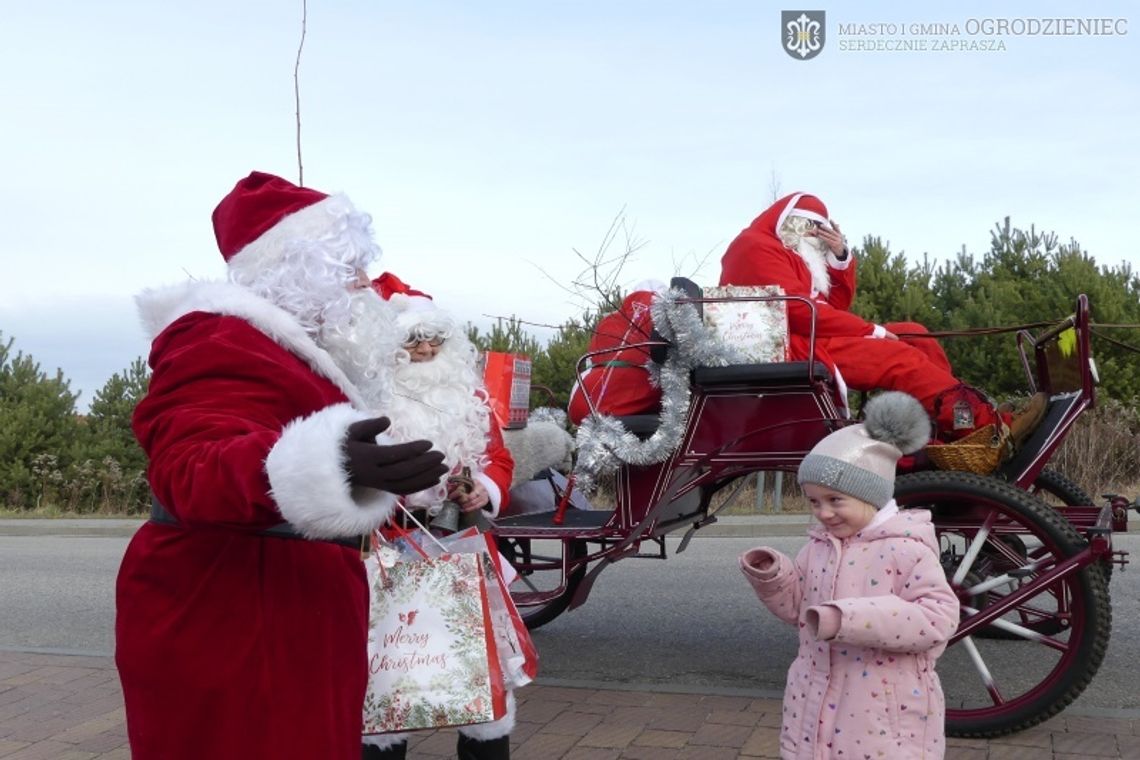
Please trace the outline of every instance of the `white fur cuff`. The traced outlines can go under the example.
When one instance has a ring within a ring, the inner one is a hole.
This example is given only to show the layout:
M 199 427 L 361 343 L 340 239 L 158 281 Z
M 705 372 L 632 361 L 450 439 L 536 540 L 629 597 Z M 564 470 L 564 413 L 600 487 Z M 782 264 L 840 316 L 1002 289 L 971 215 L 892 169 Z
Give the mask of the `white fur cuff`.
M 474 479 L 478 481 L 484 486 L 488 493 L 489 497 L 489 503 L 483 509 L 488 512 L 487 516 L 493 519 L 499 515 L 502 499 L 502 495 L 499 487 L 492 478 L 481 472 L 473 474 Z
M 354 488 L 350 486 L 344 462 L 343 445 L 347 429 L 353 423 L 370 416 L 344 403 L 328 407 L 303 419 L 295 420 L 288 425 L 266 459 L 265 468 L 271 487 L 271 493 L 283 517 L 307 538 L 318 539 L 348 537 L 369 533 L 387 521 L 393 513 L 397 500 L 395 495 L 367 488 Z M 385 443 L 388 436 L 380 435 L 377 442 Z
M 881 325 L 875 324 L 872 332 L 869 337 L 877 339 L 885 338 L 887 330 Z
M 510 734 L 515 725 L 516 701 L 512 690 L 507 692 L 506 699 L 506 712 L 503 718 L 492 722 L 459 727 L 459 732 L 468 737 L 480 741 L 486 741 L 499 738 Z
M 826 259 L 829 267 L 840 271 L 847 269 L 851 264 L 853 260 L 853 255 L 849 249 L 846 258 L 840 260 L 829 248 Z

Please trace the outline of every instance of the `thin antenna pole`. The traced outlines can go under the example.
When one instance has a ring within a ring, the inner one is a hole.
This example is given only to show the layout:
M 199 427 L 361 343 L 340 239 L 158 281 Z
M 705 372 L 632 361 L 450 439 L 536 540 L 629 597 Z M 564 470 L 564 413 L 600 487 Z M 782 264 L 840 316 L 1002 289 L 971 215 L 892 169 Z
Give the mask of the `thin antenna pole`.
M 304 187 L 301 141 L 300 99 L 299 90 L 299 67 L 306 34 L 307 12 L 307 0 L 302 0 L 302 15 L 301 36 L 298 48 L 294 71 L 294 87 L 296 114 L 296 139 L 299 176 L 298 185 Z

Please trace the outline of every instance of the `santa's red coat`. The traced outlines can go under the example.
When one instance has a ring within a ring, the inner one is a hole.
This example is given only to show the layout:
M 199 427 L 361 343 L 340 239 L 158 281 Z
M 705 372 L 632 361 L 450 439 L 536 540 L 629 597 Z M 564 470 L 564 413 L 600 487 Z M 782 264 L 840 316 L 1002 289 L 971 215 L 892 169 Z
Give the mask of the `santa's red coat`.
M 588 394 L 598 414 L 617 416 L 657 413 L 660 409 L 661 391 L 650 383 L 647 367 L 650 361 L 649 351 L 643 347 L 627 347 L 631 345 L 651 341 L 653 326 L 649 307 L 655 293 L 649 291 L 634 291 L 626 297 L 618 310 L 602 318 L 595 328 L 588 346 L 588 352 L 603 352 L 591 358 L 589 367 L 583 372 L 583 380 L 572 389 L 568 412 L 571 423 L 578 425 L 591 411 L 584 392 Z
M 139 301 L 156 335 L 150 358 L 153 374 L 147 396 L 136 409 L 133 429 L 150 459 L 148 479 L 158 499 L 182 526 L 146 523 L 130 542 L 117 580 L 116 659 L 123 687 L 132 757 L 138 760 L 225 758 L 359 758 L 366 661 L 367 590 L 360 552 L 324 541 L 258 536 L 258 531 L 287 520 L 309 537 L 327 538 L 365 533 L 387 520 L 395 497 L 368 489 L 350 489 L 341 461 L 341 442 L 349 423 L 369 417 L 348 402 L 362 403 L 347 379 L 286 313 L 234 286 L 201 284 Z
M 802 195 L 797 193 L 782 198 L 766 210 L 733 240 L 722 259 L 720 285 L 778 285 L 788 294 L 810 299 L 815 305 L 815 356 L 840 370 L 847 385 L 857 390 L 891 389 L 905 391 L 916 397 L 930 413 L 935 414 L 937 397 L 961 383 L 952 374 L 946 355 L 935 340 L 919 338 L 899 341 L 872 338 L 876 325 L 849 311 L 856 292 L 856 262 L 852 253 L 842 261 L 828 253 L 829 292 L 825 295 L 815 291 L 808 266 L 799 254 L 782 243 L 776 233 L 778 223 L 787 208 Z M 808 359 L 812 325 L 810 308 L 800 301 L 790 301 L 788 307 L 789 333 L 789 352 L 792 359 Z M 926 332 L 918 323 L 889 323 L 882 326 L 892 333 Z M 979 418 L 986 412 L 978 410 Z

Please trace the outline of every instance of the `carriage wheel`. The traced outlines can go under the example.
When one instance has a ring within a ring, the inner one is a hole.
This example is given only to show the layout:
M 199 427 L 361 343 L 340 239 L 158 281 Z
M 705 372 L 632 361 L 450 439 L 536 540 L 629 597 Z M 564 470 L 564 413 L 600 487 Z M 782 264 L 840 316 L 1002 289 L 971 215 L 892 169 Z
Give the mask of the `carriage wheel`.
M 551 621 L 566 610 L 586 573 L 586 562 L 579 562 L 588 555 L 585 540 L 512 538 L 499 537 L 498 542 L 499 549 L 520 575 L 510 587 L 510 593 L 528 629 L 533 630 Z M 569 566 L 563 582 L 563 554 Z
M 1028 490 L 1040 499 L 1050 505 L 1071 506 L 1084 506 L 1096 504 L 1094 499 L 1075 482 L 1055 469 L 1047 468 L 1041 471 Z M 1113 566 L 1110 558 L 1105 558 L 1100 562 L 1107 582 L 1112 580 Z
M 1094 504 L 1094 499 L 1075 482 L 1055 469 L 1045 467 L 1038 475 L 1028 490 L 1043 501 L 1049 504 L 1059 504 L 1063 506 L 1081 506 Z
M 1103 660 L 1112 623 L 1107 587 L 1101 567 L 1090 565 L 1036 589 L 991 625 L 1015 636 L 999 640 L 957 634 L 937 664 L 946 697 L 946 733 L 956 736 L 991 737 L 1020 731 L 1043 721 L 1066 707 L 1087 687 Z M 1064 559 L 1081 552 L 1086 541 L 1060 515 L 1028 493 L 1002 481 L 966 473 L 930 471 L 901 476 L 896 480 L 896 499 L 901 507 L 931 509 L 939 538 L 943 564 L 963 606 L 982 605 L 981 610 L 1000 603 L 1018 590 L 1029 586 Z M 963 609 L 963 620 L 975 614 Z

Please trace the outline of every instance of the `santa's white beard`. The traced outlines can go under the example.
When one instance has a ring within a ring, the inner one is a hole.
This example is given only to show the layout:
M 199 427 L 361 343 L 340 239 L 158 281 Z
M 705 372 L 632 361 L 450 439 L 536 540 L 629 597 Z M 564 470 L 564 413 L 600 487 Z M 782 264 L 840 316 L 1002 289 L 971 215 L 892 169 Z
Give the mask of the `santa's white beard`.
M 327 350 L 334 362 L 346 375 L 368 403 L 369 411 L 381 412 L 389 406 L 392 395 L 392 374 L 393 358 L 402 338 L 402 331 L 397 327 L 395 312 L 389 304 L 371 289 L 352 290 L 345 316 L 339 323 L 326 322 L 321 325 L 317 338 L 318 343 Z
M 490 416 L 481 382 L 475 370 L 477 355 L 469 340 L 461 334 L 456 334 L 445 341 L 436 357 L 428 361 L 413 363 L 408 360 L 406 351 L 396 351 L 397 363 L 393 371 L 391 400 L 384 410 L 392 422 L 387 434 L 399 441 L 428 439 L 445 456 L 445 463 L 453 473 L 458 473 L 464 465 L 480 471 L 488 462 L 486 454 Z M 443 485 L 407 498 L 408 504 L 427 506 L 439 504 L 447 494 Z
M 797 244 L 794 248 L 807 266 L 811 275 L 813 289 L 823 296 L 828 296 L 830 288 L 830 276 L 826 258 L 827 252 L 823 244 L 818 238 L 805 236 L 801 236 Z

